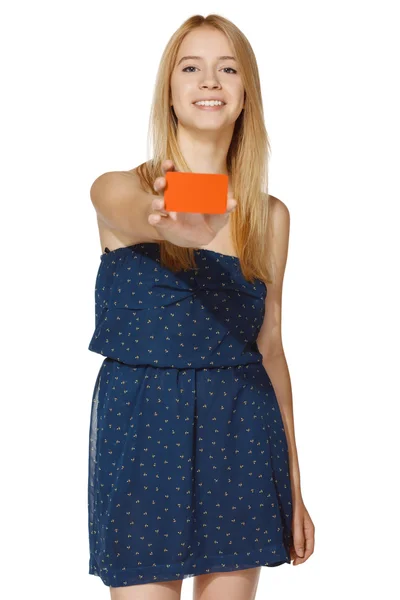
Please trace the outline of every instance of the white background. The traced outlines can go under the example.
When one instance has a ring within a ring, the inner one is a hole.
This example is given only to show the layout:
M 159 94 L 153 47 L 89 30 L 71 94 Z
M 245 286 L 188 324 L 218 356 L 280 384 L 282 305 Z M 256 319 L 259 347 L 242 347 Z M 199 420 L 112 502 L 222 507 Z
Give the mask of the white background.
M 156 72 L 163 49 L 174 32 L 189 15 L 218 13 L 233 21 L 247 36 L 258 59 L 266 123 L 272 146 L 269 191 L 288 206 L 291 216 L 291 232 L 283 301 L 283 340 L 293 388 L 296 433 L 304 500 L 317 529 L 314 555 L 301 566 L 263 567 L 257 598 L 324 600 L 382 595 L 389 600 L 399 595 L 399 584 L 395 576 L 399 534 L 398 455 L 399 357 L 399 133 L 399 47 L 397 2 L 326 1 L 166 2 L 45 1 L 11 3 L 3 13 L 0 40 L 2 56 L 1 132 L 2 268 L 2 485 L 2 587 L 4 598 L 21 598 L 36 593 L 43 599 L 109 599 L 109 589 L 96 577 L 88 575 L 87 488 L 88 433 L 92 391 L 102 358 L 86 349 L 94 329 L 94 287 L 101 249 L 89 189 L 95 178 L 106 171 L 131 169 L 148 159 L 146 148 L 149 112 Z M 193 580 L 184 580 L 183 599 L 190 599 Z

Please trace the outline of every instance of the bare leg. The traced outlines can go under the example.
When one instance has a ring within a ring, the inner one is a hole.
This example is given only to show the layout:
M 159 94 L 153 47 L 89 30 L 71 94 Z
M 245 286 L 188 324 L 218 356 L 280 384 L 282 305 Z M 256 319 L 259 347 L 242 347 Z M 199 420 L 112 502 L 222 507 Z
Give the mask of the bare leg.
M 111 600 L 180 600 L 182 584 L 182 580 L 175 580 L 156 583 L 139 584 L 135 585 L 119 587 L 110 587 Z
M 238 571 L 226 572 L 221 572 L 199 575 L 194 577 L 194 593 L 193 600 L 219 600 L 222 598 L 229 598 L 229 600 L 255 600 L 261 568 L 260 566 L 255 568 L 243 569 Z

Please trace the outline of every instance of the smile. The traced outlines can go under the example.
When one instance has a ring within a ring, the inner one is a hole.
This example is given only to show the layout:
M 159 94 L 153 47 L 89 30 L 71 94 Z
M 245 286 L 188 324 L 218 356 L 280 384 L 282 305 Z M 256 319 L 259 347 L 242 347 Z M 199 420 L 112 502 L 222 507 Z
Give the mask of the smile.
M 200 105 L 193 103 L 193 107 L 194 106 L 199 109 L 209 111 L 216 111 L 220 110 L 225 107 L 225 104 L 212 106 L 208 106 Z

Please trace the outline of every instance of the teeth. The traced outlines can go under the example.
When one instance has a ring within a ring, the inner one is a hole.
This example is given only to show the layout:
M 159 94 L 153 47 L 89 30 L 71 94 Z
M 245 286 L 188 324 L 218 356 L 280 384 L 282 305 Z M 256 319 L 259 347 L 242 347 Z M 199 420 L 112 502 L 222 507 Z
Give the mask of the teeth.
M 205 106 L 210 106 L 223 105 L 224 103 L 220 101 L 198 101 L 200 102 L 195 102 L 196 105 Z

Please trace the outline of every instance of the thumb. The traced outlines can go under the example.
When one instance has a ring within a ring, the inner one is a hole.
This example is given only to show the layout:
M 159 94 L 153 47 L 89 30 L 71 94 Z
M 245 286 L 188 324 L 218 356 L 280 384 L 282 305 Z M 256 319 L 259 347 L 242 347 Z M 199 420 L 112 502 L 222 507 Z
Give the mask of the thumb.
M 148 219 L 148 223 L 156 227 L 160 227 L 168 229 L 172 224 L 172 223 L 177 221 L 177 217 L 178 213 L 175 211 L 164 212 L 166 213 L 161 213 L 151 214 Z
M 293 535 L 294 547 L 297 556 L 302 557 L 304 556 L 304 533 L 302 527 L 301 522 L 299 519 L 295 522 Z
M 228 214 L 233 212 L 237 206 L 237 202 L 235 199 L 231 198 L 227 200 L 227 208 L 226 213 L 228 213 Z

